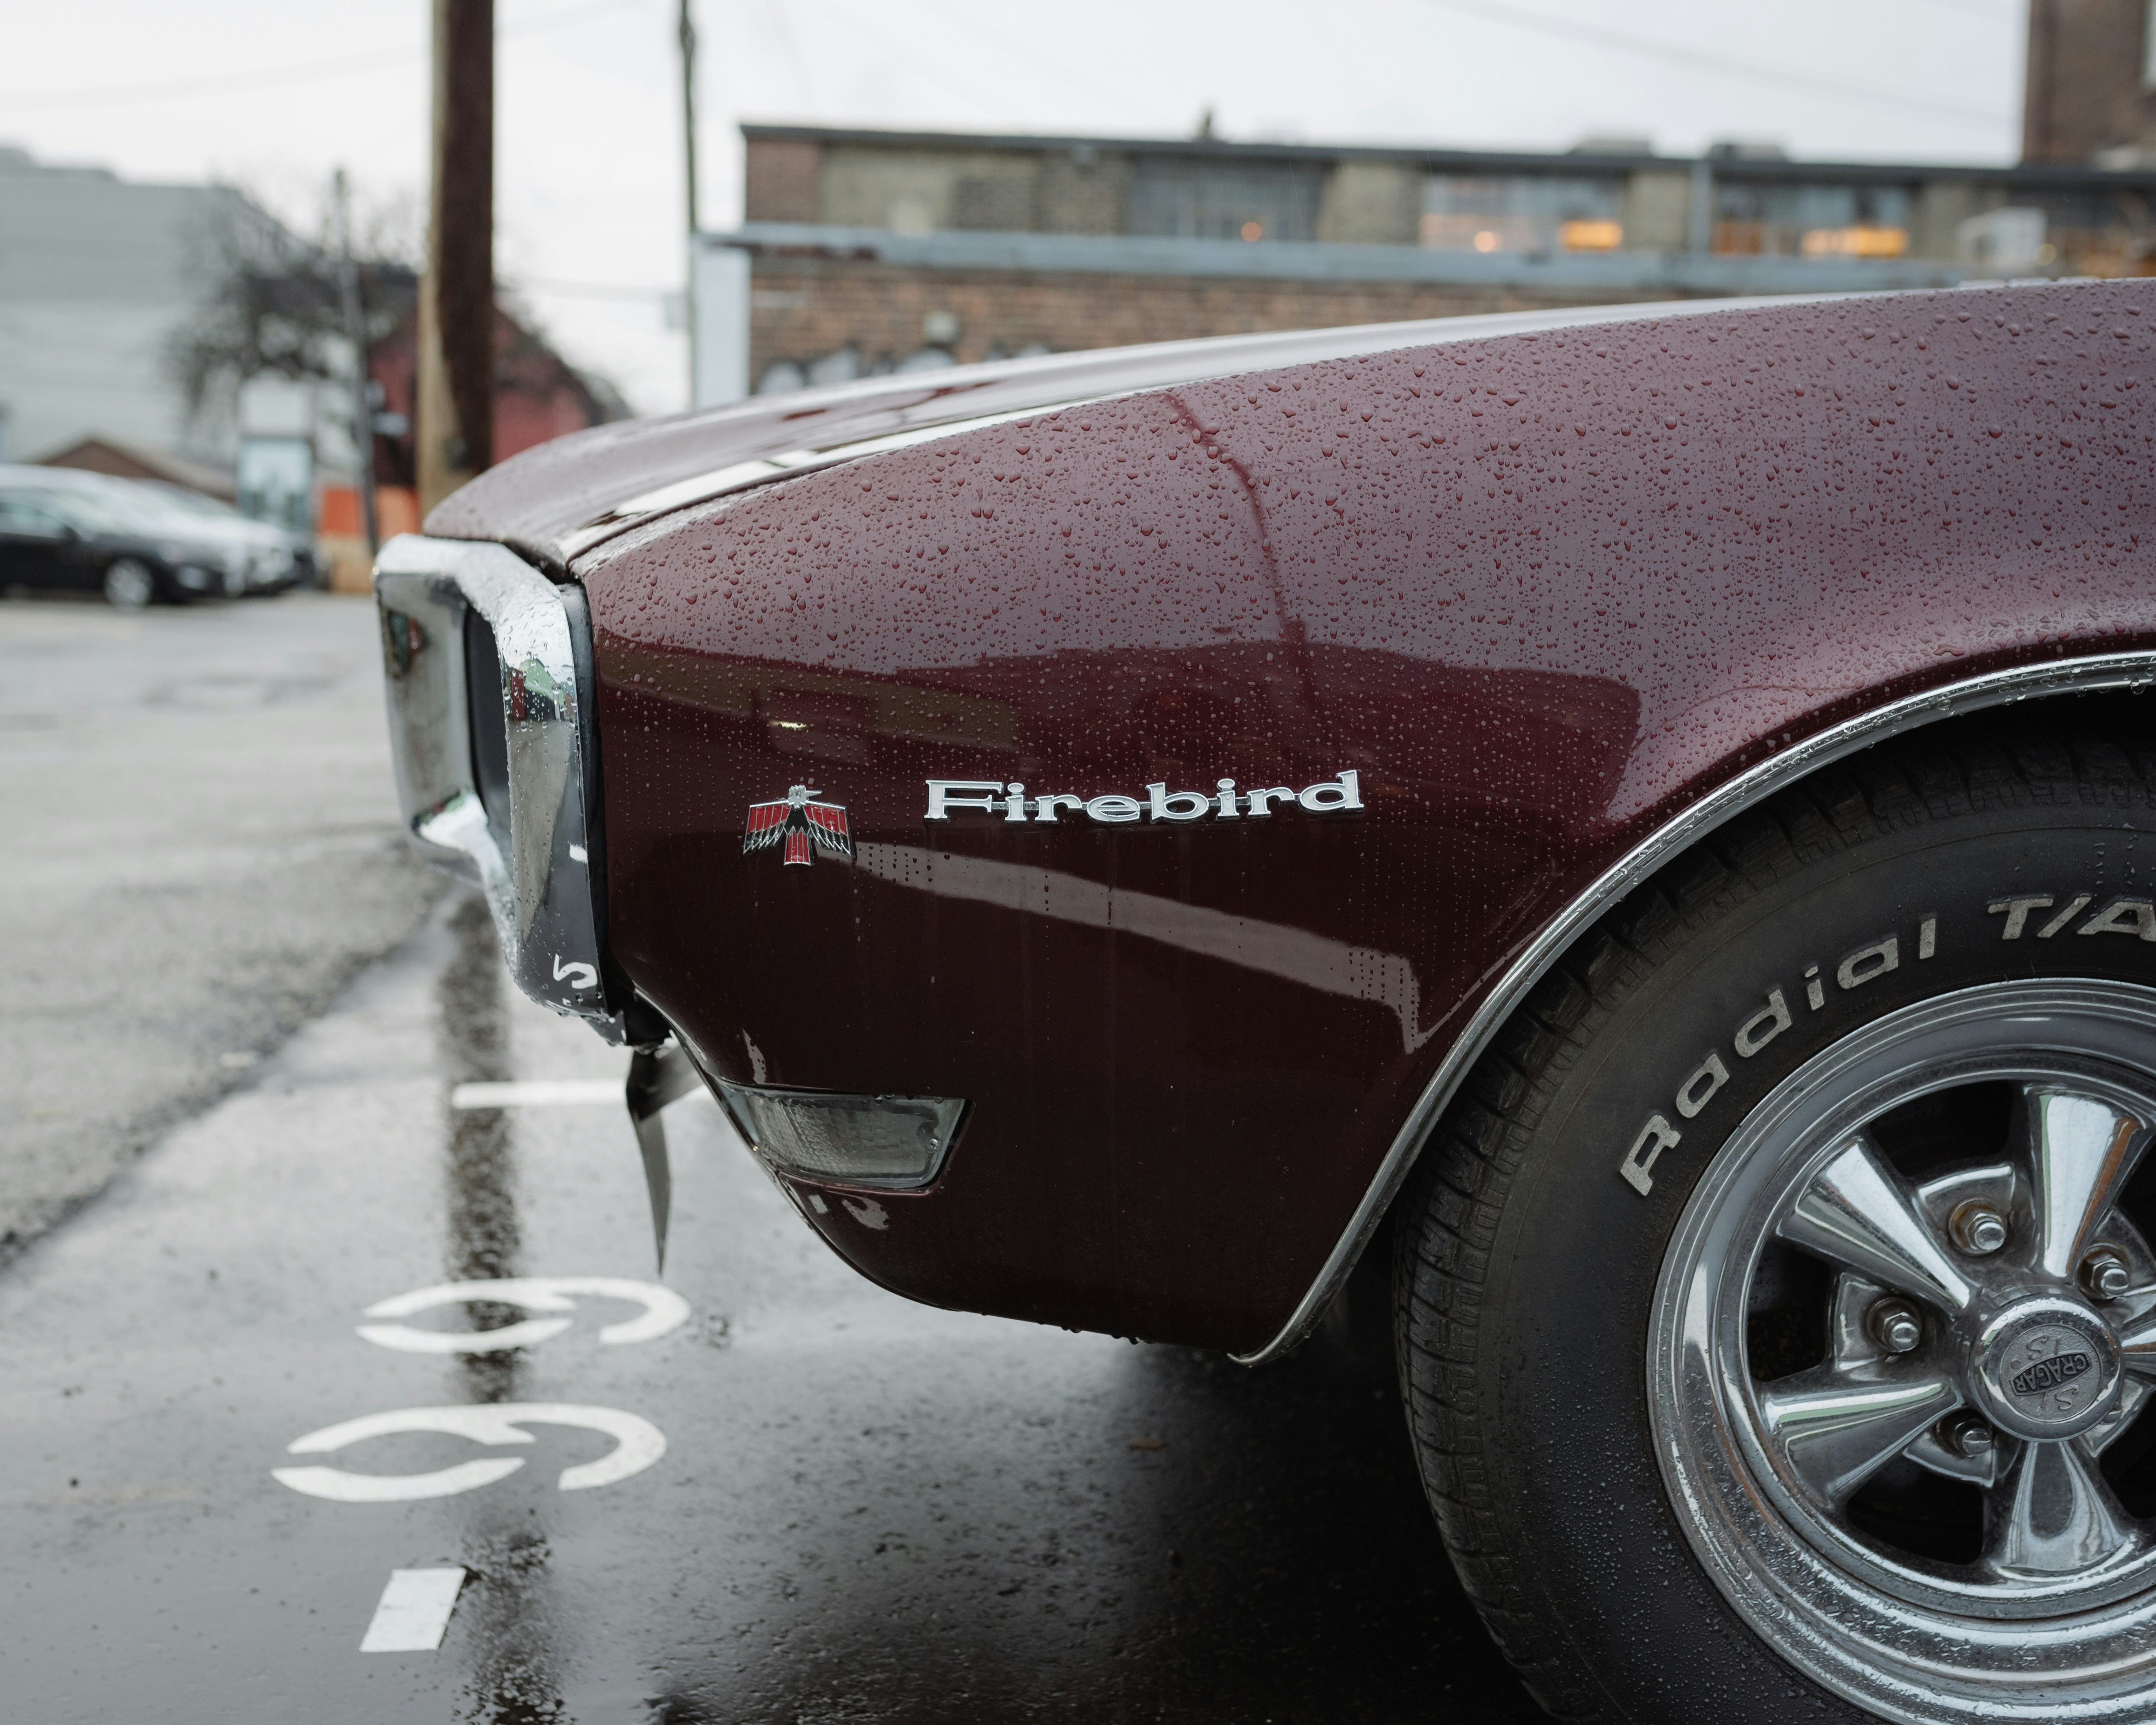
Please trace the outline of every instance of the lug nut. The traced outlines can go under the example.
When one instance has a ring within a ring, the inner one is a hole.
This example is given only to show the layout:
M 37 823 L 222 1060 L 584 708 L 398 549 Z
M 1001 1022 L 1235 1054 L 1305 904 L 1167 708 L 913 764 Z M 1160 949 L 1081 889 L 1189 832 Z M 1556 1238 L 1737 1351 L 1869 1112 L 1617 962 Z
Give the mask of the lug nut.
M 1968 1460 L 1979 1460 L 1989 1455 L 1995 1445 L 1995 1436 L 1989 1425 L 1974 1415 L 1964 1413 L 1948 1417 L 1941 1433 L 1942 1443 L 1953 1453 Z
M 1901 1354 L 1913 1351 L 1922 1339 L 1922 1326 L 1918 1314 L 1907 1302 L 1897 1299 L 1884 1299 L 1874 1304 L 1868 1315 L 1867 1324 L 1873 1338 L 1890 1353 Z
M 2003 1248 L 2009 1235 L 2005 1219 L 1995 1208 L 1980 1200 L 1972 1200 L 1958 1206 L 1950 1219 L 1949 1230 L 1956 1243 L 1965 1254 L 1979 1256 L 1991 1255 Z
M 2132 1282 L 2132 1272 L 2122 1253 L 2108 1246 L 2094 1249 L 2084 1258 L 2080 1271 L 2080 1282 L 2092 1298 L 2103 1301 L 2116 1301 L 2127 1292 Z

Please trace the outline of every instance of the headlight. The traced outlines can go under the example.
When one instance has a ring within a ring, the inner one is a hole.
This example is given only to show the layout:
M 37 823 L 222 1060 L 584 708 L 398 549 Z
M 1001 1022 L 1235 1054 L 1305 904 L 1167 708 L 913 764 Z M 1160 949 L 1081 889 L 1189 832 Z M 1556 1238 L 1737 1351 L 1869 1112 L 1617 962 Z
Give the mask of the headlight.
M 382 547 L 374 579 L 383 629 L 393 768 L 408 834 L 427 860 L 449 866 L 483 886 L 511 974 L 531 998 L 557 1010 L 589 1019 L 614 1040 L 629 1040 L 626 1022 L 608 1002 L 600 957 L 603 824 L 588 805 L 591 670 L 588 614 L 581 587 L 557 587 L 504 546 L 402 536 Z

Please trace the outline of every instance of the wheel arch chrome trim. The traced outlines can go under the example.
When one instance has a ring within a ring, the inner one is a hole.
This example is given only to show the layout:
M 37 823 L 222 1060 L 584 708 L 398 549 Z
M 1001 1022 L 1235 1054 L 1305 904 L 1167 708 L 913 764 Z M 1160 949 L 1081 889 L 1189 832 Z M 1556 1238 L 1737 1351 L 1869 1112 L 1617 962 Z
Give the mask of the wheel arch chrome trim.
M 1874 743 L 1973 711 L 2039 698 L 2156 686 L 2156 650 L 2139 650 L 2021 665 L 1968 678 L 1897 700 L 1826 727 L 1732 777 L 1688 805 L 1604 870 L 1542 928 L 1513 960 L 1453 1042 L 1403 1123 L 1352 1217 L 1318 1274 L 1276 1336 L 1256 1350 L 1232 1356 L 1240 1364 L 1262 1364 L 1289 1351 L 1308 1334 L 1351 1273 L 1467 1074 L 1510 1016 L 1579 936 L 1608 910 L 1693 842 L 1794 783 Z

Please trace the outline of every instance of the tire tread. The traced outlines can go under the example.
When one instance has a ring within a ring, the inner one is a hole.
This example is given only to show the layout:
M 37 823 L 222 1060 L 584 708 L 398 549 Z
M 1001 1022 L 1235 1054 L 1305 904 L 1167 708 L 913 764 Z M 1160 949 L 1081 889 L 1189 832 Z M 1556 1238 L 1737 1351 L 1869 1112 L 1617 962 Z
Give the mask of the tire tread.
M 1425 1491 L 1462 1584 L 1527 1689 L 1555 1718 L 1584 1722 L 1625 1717 L 1551 1615 L 1508 1543 L 1478 1415 L 1484 1389 L 1482 1310 L 1502 1213 L 1527 1153 L 1533 1124 L 1565 1069 L 1684 939 L 1794 873 L 1908 827 L 2007 807 L 2147 805 L 2156 778 L 2156 747 L 2104 732 L 2042 729 L 1988 716 L 1876 747 L 1785 788 L 1671 860 L 1578 938 L 1506 1023 L 1468 1073 L 1401 1195 L 1403 1225 L 1394 1229 L 1394 1348 L 1411 1437 Z

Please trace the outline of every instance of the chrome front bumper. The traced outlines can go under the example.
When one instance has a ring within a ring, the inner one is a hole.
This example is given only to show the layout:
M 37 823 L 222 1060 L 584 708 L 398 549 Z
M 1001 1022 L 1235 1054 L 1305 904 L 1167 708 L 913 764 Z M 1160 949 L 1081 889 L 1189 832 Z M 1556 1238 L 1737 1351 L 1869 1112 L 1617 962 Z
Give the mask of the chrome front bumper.
M 603 838 L 597 815 L 597 747 L 590 721 L 593 685 L 589 629 L 581 587 L 555 585 L 503 545 L 403 535 L 382 547 L 373 577 L 382 627 L 390 732 L 398 796 L 409 843 L 424 859 L 482 887 L 511 975 L 533 1000 L 588 1021 L 612 1042 L 633 1041 L 603 970 Z

